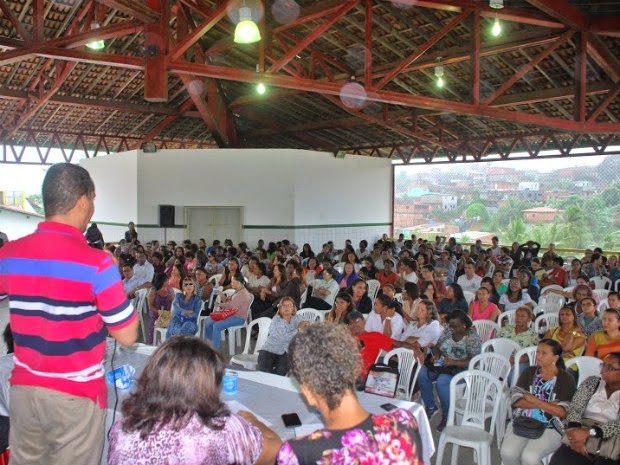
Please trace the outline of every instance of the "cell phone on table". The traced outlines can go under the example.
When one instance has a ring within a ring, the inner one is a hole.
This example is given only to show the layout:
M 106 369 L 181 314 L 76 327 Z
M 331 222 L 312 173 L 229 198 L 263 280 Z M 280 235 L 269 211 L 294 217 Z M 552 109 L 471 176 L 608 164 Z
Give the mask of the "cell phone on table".
M 399 408 L 395 405 L 390 403 L 386 403 L 379 406 L 383 409 L 387 411 L 389 411 Z
M 285 427 L 290 428 L 296 427 L 302 425 L 301 421 L 299 417 L 296 413 L 291 413 L 287 414 L 284 414 L 281 416 Z

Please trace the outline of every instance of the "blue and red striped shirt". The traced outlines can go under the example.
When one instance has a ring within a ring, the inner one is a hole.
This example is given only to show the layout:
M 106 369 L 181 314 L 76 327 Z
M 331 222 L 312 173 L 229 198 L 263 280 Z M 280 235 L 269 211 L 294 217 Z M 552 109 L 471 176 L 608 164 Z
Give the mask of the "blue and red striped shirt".
M 77 396 L 90 398 L 102 407 L 107 403 L 102 364 L 106 343 L 106 329 L 119 330 L 133 322 L 137 317 L 123 290 L 119 272 L 112 257 L 108 253 L 88 246 L 84 236 L 75 227 L 55 222 L 41 222 L 34 233 L 21 239 L 10 242 L 0 249 L 0 300 L 9 297 L 11 327 L 15 344 L 15 367 L 10 381 L 14 385 L 39 386 Z

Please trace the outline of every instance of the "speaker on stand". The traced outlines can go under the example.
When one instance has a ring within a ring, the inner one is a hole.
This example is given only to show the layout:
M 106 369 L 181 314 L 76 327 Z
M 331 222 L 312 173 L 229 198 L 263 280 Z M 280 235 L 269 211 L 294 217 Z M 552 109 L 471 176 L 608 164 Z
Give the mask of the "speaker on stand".
M 164 242 L 167 243 L 167 227 L 173 227 L 175 224 L 175 209 L 174 205 L 159 205 L 159 226 L 164 228 Z

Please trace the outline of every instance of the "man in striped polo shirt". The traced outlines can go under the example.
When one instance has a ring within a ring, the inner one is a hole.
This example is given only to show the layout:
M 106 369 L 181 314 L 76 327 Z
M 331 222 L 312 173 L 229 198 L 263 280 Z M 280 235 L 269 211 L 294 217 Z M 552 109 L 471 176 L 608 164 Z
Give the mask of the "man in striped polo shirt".
M 10 304 L 10 322 L 13 333 L 15 367 L 11 375 L 10 410 L 10 433 L 11 463 L 15 465 L 26 464 L 87 465 L 99 463 L 103 446 L 106 394 L 102 361 L 105 355 L 106 331 L 123 345 L 132 345 L 136 340 L 138 323 L 136 313 L 124 293 L 118 270 L 111 256 L 104 251 L 89 247 L 83 234 L 94 212 L 95 186 L 87 171 L 76 165 L 65 163 L 53 165 L 46 174 L 42 188 L 45 218 L 33 234 L 7 244 L 0 249 L 0 301 L 8 297 Z

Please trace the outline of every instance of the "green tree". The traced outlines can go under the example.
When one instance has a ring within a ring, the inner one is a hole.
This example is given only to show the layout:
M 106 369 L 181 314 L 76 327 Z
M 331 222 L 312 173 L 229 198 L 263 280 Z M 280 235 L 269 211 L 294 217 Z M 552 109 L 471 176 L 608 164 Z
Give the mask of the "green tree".
M 475 219 L 483 222 L 487 222 L 489 218 L 489 215 L 486 207 L 483 203 L 479 202 L 473 202 L 465 209 L 464 216 L 469 219 Z
M 525 242 L 527 229 L 524 222 L 521 218 L 515 218 L 510 221 L 507 227 L 501 230 L 502 242 L 504 243 L 515 242 L 515 241 L 520 243 Z
M 560 240 L 558 241 L 561 246 L 567 247 L 582 248 L 587 246 L 590 240 L 591 236 L 589 228 L 587 227 L 585 211 L 580 205 L 569 205 L 566 209 L 563 216 L 564 223 L 561 228 L 562 235 Z

